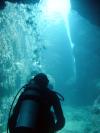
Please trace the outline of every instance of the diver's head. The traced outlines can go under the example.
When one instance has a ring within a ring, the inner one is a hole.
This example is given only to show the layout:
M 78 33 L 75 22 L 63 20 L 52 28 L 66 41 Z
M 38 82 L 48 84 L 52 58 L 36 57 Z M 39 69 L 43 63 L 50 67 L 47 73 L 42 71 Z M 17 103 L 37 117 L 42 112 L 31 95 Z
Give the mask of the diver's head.
M 40 73 L 36 75 L 33 80 L 34 80 L 34 81 L 38 86 L 43 87 L 47 87 L 49 82 L 48 78 L 44 73 Z

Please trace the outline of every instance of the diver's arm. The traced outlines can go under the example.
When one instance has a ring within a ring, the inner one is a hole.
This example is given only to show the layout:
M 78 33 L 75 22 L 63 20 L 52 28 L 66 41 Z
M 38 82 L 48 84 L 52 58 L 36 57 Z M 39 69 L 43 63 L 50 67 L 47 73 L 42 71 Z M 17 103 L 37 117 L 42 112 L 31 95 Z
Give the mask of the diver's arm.
M 57 95 L 55 93 L 53 105 L 54 111 L 56 118 L 57 122 L 55 123 L 54 130 L 57 131 L 63 128 L 65 124 L 65 120 L 62 109 L 60 101 Z

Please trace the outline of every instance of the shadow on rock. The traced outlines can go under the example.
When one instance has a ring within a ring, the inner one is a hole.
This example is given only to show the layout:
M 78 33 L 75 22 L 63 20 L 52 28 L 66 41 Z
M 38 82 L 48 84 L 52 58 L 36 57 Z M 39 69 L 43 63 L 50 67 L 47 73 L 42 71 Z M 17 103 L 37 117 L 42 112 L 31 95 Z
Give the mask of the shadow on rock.
M 39 3 L 40 0 L 4 0 L 0 0 L 0 10 L 3 10 L 4 9 L 6 5 L 6 1 L 8 2 L 20 4 L 33 4 L 33 5 L 37 3 Z

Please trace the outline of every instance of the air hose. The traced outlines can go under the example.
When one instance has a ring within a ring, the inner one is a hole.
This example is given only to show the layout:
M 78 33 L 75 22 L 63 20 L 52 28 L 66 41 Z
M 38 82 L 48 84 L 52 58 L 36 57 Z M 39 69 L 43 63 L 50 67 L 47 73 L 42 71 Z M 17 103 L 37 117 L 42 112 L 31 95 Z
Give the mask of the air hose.
M 58 92 L 54 91 L 58 96 L 60 101 L 64 101 L 64 97 Z
M 12 109 L 15 101 L 17 97 L 23 88 L 25 88 L 25 86 L 24 86 L 20 89 L 19 90 L 15 96 L 13 101 L 11 105 L 8 117 L 7 128 L 7 133 L 9 133 L 9 121 L 11 114 Z

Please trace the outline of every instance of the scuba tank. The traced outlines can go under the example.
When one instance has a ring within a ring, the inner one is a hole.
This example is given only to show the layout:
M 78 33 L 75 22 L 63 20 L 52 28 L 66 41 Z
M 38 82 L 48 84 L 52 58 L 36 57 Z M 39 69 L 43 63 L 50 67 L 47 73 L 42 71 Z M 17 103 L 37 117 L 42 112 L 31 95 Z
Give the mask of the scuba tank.
M 10 132 L 11 133 L 15 133 L 16 129 L 23 128 L 30 128 L 35 129 L 37 126 L 39 119 L 40 110 L 42 101 L 41 93 L 39 93 L 38 88 L 34 87 L 36 88 L 28 89 L 24 90 L 19 98 L 19 99 L 13 110 L 12 116 L 11 114 L 12 108 L 15 100 L 18 94 L 22 89 L 19 89 L 21 90 L 17 93 L 16 97 L 15 97 L 10 110 L 9 115 L 7 127 L 7 133 L 8 133 L 8 128 Z
M 16 121 L 16 126 L 17 128 L 21 127 L 34 128 L 35 130 L 38 120 L 38 116 L 40 108 L 40 100 L 39 102 L 40 98 L 40 94 L 33 90 L 31 90 L 24 92 L 24 93 L 22 97 L 21 105 L 19 111 L 18 117 Z

